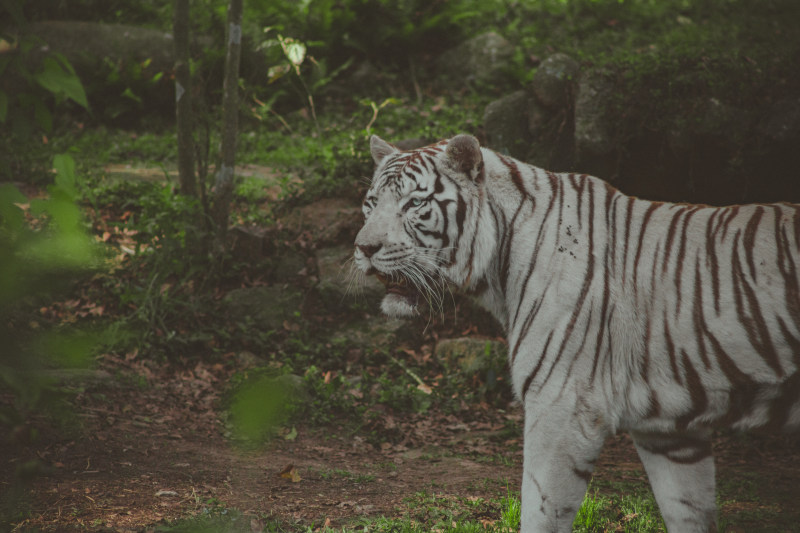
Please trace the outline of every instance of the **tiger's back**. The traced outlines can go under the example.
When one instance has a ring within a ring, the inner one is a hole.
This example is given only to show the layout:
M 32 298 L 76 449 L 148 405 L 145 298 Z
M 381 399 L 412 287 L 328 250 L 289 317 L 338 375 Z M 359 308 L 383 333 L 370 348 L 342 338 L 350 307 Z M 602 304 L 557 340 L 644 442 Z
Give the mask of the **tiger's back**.
M 475 138 L 460 136 L 418 151 L 400 152 L 375 137 L 371 142 L 377 169 L 365 206 L 366 223 L 356 240 L 355 264 L 366 273 L 376 272 L 388 284 L 383 309 L 392 314 L 412 314 L 417 308 L 416 292 L 430 294 L 442 278 L 478 295 L 507 330 L 512 384 L 525 409 L 522 531 L 569 531 L 605 437 L 620 430 L 631 432 L 669 529 L 707 532 L 715 527 L 714 472 L 709 435 L 712 427 L 795 429 L 800 425 L 800 207 L 788 204 L 718 207 L 651 202 L 626 196 L 596 177 L 550 173 L 479 147 Z
M 540 208 L 526 210 L 523 193 L 516 207 L 505 204 L 509 225 L 499 232 L 511 238 L 498 258 L 499 286 L 505 288 L 509 337 L 515 384 L 520 397 L 552 379 L 555 367 L 573 359 L 567 379 L 577 380 L 577 393 L 590 395 L 593 405 L 605 404 L 611 428 L 651 431 L 684 430 L 707 426 L 794 428 L 800 423 L 797 370 L 800 365 L 800 272 L 800 209 L 792 204 L 714 207 L 651 202 L 626 196 L 599 180 L 587 176 L 550 174 L 531 167 L 520 168 L 517 163 L 489 153 L 484 160 L 495 158 L 512 174 L 526 175 Z M 546 338 L 538 358 L 517 361 L 517 352 L 525 350 L 528 337 L 535 344 Z M 518 269 L 503 269 L 505 263 L 517 263 Z

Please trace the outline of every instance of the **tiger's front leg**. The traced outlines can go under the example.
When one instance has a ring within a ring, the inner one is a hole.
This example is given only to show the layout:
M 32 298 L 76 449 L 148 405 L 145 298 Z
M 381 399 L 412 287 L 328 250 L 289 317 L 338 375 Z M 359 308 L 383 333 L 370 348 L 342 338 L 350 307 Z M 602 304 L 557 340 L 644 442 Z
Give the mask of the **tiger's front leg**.
M 525 418 L 521 528 L 521 533 L 569 532 L 582 502 L 596 461 L 606 436 L 604 429 L 592 414 L 575 406 L 544 405 L 532 397 L 525 401 Z

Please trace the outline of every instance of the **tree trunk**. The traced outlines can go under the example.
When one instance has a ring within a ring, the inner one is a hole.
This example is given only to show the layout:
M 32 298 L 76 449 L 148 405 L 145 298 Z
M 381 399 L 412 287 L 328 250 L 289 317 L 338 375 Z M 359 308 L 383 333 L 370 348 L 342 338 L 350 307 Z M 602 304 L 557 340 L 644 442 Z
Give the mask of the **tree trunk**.
M 238 81 L 241 45 L 241 25 L 243 6 L 243 0 L 230 0 L 228 11 L 228 30 L 227 49 L 223 87 L 221 158 L 221 163 L 217 173 L 214 193 L 213 216 L 216 232 L 215 252 L 219 253 L 225 249 L 225 239 L 227 231 L 230 206 L 234 184 L 234 173 L 236 146 L 238 131 Z
M 196 196 L 197 192 L 194 164 L 193 118 L 192 109 L 191 86 L 191 75 L 189 61 L 189 0 L 175 0 L 173 25 L 175 60 L 176 119 L 177 127 L 178 164 L 180 191 L 183 195 Z

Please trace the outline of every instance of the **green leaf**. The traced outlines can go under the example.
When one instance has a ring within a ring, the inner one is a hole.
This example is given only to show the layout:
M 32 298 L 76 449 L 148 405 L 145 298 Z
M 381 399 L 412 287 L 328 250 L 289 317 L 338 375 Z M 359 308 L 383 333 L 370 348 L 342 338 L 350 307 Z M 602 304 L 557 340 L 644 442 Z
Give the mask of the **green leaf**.
M 285 55 L 293 65 L 298 66 L 303 63 L 306 53 L 306 47 L 303 43 L 291 38 L 285 38 L 278 36 Z
M 57 154 L 53 160 L 53 167 L 56 171 L 55 186 L 73 199 L 75 199 L 78 195 L 76 169 L 76 165 L 74 160 L 69 154 Z
M 46 57 L 43 62 L 43 70 L 34 76 L 34 80 L 45 89 L 56 95 L 63 96 L 72 100 L 86 109 L 88 109 L 88 102 L 82 85 L 78 77 L 71 68 L 68 62 L 64 61 L 63 65 L 53 57 Z
M 0 184 L 0 228 L 14 232 L 20 231 L 24 224 L 24 215 L 22 210 L 15 204 L 22 204 L 27 203 L 27 199 L 14 185 L 8 184 Z
M 36 351 L 41 353 L 61 368 L 90 368 L 93 352 L 99 341 L 99 335 L 78 330 L 63 332 L 51 332 L 43 334 L 33 342 Z
M 291 70 L 291 65 L 287 63 L 280 65 L 274 66 L 269 68 L 268 73 L 268 83 L 272 83 L 276 81 L 282 77 Z
M 125 89 L 121 95 L 122 96 L 141 104 L 142 103 L 142 99 L 133 92 L 130 87 L 129 87 Z
M 289 391 L 286 380 L 266 376 L 261 376 L 251 380 L 240 388 L 235 394 L 230 410 L 232 418 L 234 432 L 239 438 L 256 443 L 267 435 L 271 429 L 282 422 L 285 417 Z

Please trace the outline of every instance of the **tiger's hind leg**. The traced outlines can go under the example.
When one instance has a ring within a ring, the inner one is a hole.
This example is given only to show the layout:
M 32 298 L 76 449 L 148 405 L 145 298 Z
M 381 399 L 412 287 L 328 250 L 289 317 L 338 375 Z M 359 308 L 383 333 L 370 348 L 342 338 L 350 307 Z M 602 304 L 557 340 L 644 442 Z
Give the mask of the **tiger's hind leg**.
M 670 434 L 636 433 L 632 434 L 638 453 L 643 463 L 668 531 L 693 532 L 716 532 L 715 470 L 711 448 L 710 432 L 696 432 L 685 434 Z
M 570 407 L 554 405 L 537 407 L 529 399 L 525 407 L 525 421 L 521 519 L 521 533 L 570 532 L 576 515 L 581 505 L 597 458 L 603 445 L 606 435 L 605 429 L 599 425 L 597 418 Z

